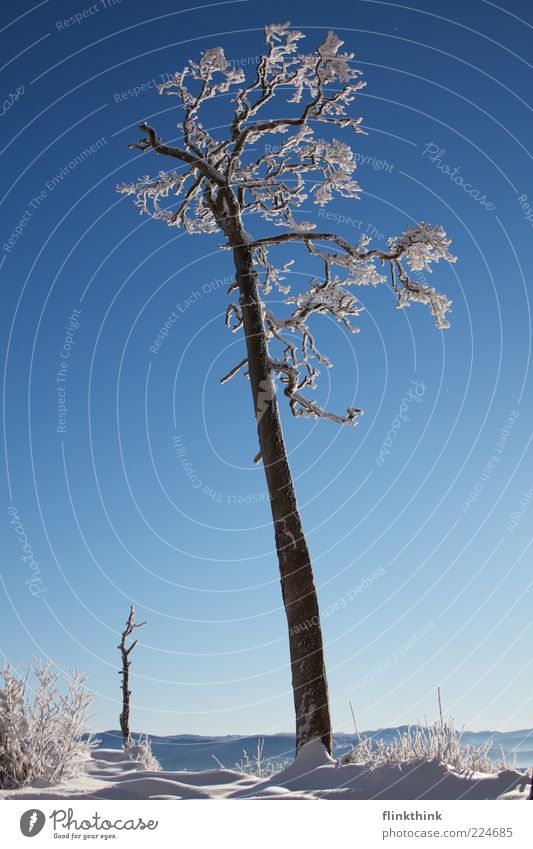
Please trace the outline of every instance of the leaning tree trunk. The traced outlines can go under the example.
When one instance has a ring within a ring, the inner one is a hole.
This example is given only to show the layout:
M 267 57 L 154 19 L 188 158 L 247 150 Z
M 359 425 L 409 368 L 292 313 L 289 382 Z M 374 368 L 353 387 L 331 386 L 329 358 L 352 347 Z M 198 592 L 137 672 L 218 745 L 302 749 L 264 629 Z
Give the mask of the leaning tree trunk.
M 303 530 L 281 425 L 262 314 L 257 275 L 253 263 L 252 251 L 245 233 L 232 233 L 233 250 L 247 350 L 249 375 L 255 407 L 260 449 L 271 503 L 283 598 L 288 624 L 293 689 L 296 718 L 296 753 L 305 744 L 314 739 L 321 739 L 327 750 L 331 754 L 332 738 L 328 694 L 319 611 L 310 556 Z

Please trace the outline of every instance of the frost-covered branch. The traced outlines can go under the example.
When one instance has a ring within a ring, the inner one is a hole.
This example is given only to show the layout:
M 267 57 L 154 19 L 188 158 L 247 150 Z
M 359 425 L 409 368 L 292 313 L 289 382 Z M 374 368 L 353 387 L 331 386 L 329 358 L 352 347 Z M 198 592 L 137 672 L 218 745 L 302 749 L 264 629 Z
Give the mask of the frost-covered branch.
M 203 52 L 198 63 L 190 60 L 184 68 L 158 87 L 160 94 L 176 95 L 184 118 L 176 125 L 181 138 L 181 146 L 166 144 L 146 121 L 139 125 L 145 136 L 129 147 L 145 151 L 149 150 L 182 161 L 184 174 L 159 175 L 154 181 L 144 177 L 132 183 L 119 185 L 119 191 L 136 195 L 141 211 L 163 219 L 170 226 L 183 225 L 193 232 L 196 218 L 202 220 L 197 232 L 214 232 L 228 210 L 224 209 L 228 187 L 240 198 L 240 210 L 255 211 L 270 221 L 282 216 L 289 225 L 293 220 L 291 210 L 298 207 L 311 195 L 316 203 L 323 205 L 336 193 L 346 197 L 357 197 L 360 189 L 352 175 L 356 165 L 351 148 L 345 142 L 315 138 L 315 125 L 324 123 L 361 132 L 361 119 L 352 117 L 347 110 L 357 91 L 365 85 L 360 79 L 361 72 L 352 66 L 353 54 L 340 52 L 343 43 L 331 32 L 313 54 L 297 53 L 298 42 L 305 37 L 287 23 L 265 27 L 267 53 L 260 59 L 255 80 L 246 86 L 244 72 L 227 61 L 222 48 L 213 48 Z M 235 107 L 227 138 L 218 139 L 205 129 L 200 118 L 201 111 L 210 100 L 233 92 Z M 257 158 L 249 156 L 249 147 L 262 138 L 287 133 L 294 130 L 277 148 Z M 271 102 L 302 106 L 294 115 L 287 114 L 283 118 L 259 117 L 261 112 Z M 190 181 L 202 183 L 202 177 L 216 190 L 210 197 L 195 190 L 188 197 L 186 187 Z M 170 196 L 183 196 L 183 208 L 177 214 L 159 203 Z
M 286 303 L 294 306 L 292 312 L 284 318 L 275 315 L 268 307 L 264 306 L 264 316 L 267 338 L 274 339 L 283 346 L 282 359 L 272 361 L 273 371 L 279 375 L 284 387 L 284 393 L 290 400 L 290 408 L 295 416 L 324 417 L 341 424 L 356 424 L 357 416 L 363 412 L 357 408 L 348 408 L 346 416 L 340 416 L 324 409 L 318 404 L 302 395 L 301 390 L 305 388 L 315 389 L 319 371 L 314 361 L 330 368 L 333 364 L 316 346 L 314 334 L 310 330 L 308 319 L 314 314 L 330 315 L 353 333 L 358 332 L 358 328 L 351 324 L 350 318 L 358 315 L 363 309 L 352 294 L 344 286 L 347 279 L 329 275 L 324 282 L 312 281 L 308 290 L 301 294 L 286 298 Z M 295 333 L 299 340 L 298 346 L 293 340 Z
M 360 408 L 347 408 L 346 415 L 342 416 L 326 410 L 315 402 L 302 395 L 300 390 L 305 387 L 315 388 L 315 382 L 316 370 L 309 369 L 307 375 L 303 376 L 298 366 L 303 364 L 292 365 L 289 361 L 285 360 L 271 360 L 272 370 L 281 376 L 280 380 L 284 386 L 284 394 L 288 397 L 291 410 L 294 416 L 306 416 L 314 418 L 325 418 L 342 425 L 356 423 L 357 417 L 364 413 Z
M 406 269 L 405 262 L 411 272 L 425 270 L 432 273 L 431 264 L 442 259 L 453 264 L 456 260 L 449 250 L 450 242 L 442 226 L 433 226 L 425 222 L 408 228 L 398 237 L 388 238 L 388 251 L 377 248 L 368 248 L 369 238 L 363 235 L 357 244 L 353 245 L 335 233 L 324 233 L 289 231 L 258 239 L 254 243 L 258 264 L 262 265 L 268 277 L 272 277 L 274 266 L 265 260 L 265 248 L 294 241 L 303 242 L 311 254 L 322 259 L 326 266 L 326 274 L 331 273 L 332 266 L 340 266 L 348 271 L 352 280 L 344 280 L 359 285 L 375 285 L 386 281 L 386 277 L 378 271 L 375 264 L 378 259 L 383 266 L 387 261 L 391 266 L 392 286 L 398 298 L 397 305 L 400 309 L 407 306 L 413 301 L 427 304 L 435 318 L 437 327 L 443 329 L 450 327 L 445 315 L 451 306 L 451 301 L 444 295 L 413 280 Z M 326 244 L 326 248 L 317 243 Z M 338 247 L 340 252 L 332 249 Z
M 233 378 L 238 371 L 246 365 L 248 361 L 248 358 L 244 358 L 244 359 L 231 369 L 229 373 L 222 377 L 220 381 L 221 384 L 225 383 Z
M 235 251 L 244 245 L 251 250 L 261 289 L 264 327 L 268 340 L 282 345 L 281 357 L 272 357 L 274 374 L 280 378 L 294 415 L 325 416 L 341 423 L 356 423 L 358 411 L 337 417 L 301 395 L 301 389 L 316 389 L 317 365 L 332 366 L 316 345 L 308 320 L 313 314 L 327 314 L 353 332 L 352 318 L 362 310 L 351 291 L 352 286 L 387 284 L 393 289 L 398 309 L 416 302 L 427 305 L 439 329 L 447 328 L 451 302 L 446 295 L 416 279 L 418 271 L 430 272 L 437 261 L 455 262 L 444 227 L 421 222 L 388 239 L 387 248 L 373 247 L 365 235 L 354 245 L 335 232 L 321 232 L 299 214 L 302 204 L 312 202 L 322 207 L 336 196 L 356 200 L 362 192 L 354 176 L 356 162 L 351 145 L 335 137 L 337 131 L 363 132 L 360 118 L 352 115 L 352 105 L 364 82 L 353 64 L 354 54 L 342 51 L 343 42 L 332 32 L 310 53 L 299 52 L 304 34 L 285 23 L 265 27 L 265 51 L 252 78 L 247 81 L 243 70 L 233 67 L 220 46 L 204 51 L 198 61 L 190 61 L 159 87 L 159 93 L 176 97 L 180 112 L 178 143 L 166 144 L 149 124 L 142 122 L 143 139 L 130 147 L 163 155 L 179 162 L 178 168 L 119 186 L 119 191 L 133 196 L 140 212 L 195 233 L 223 232 L 228 239 L 222 246 Z M 275 247 L 301 242 L 310 256 L 319 262 L 324 275 L 312 277 L 305 291 L 292 293 L 286 278 L 295 259 L 278 263 L 272 257 Z M 207 105 L 219 97 L 233 106 L 226 130 L 218 135 L 206 129 L 202 116 Z M 255 238 L 243 229 L 243 216 L 253 213 L 280 228 L 280 232 Z M 230 303 L 226 311 L 226 324 L 234 333 L 245 325 L 241 303 Z M 286 316 L 276 315 L 266 299 L 274 287 L 292 311 Z M 226 382 L 244 366 L 245 359 L 221 380 Z M 323 126 L 325 138 L 316 134 Z

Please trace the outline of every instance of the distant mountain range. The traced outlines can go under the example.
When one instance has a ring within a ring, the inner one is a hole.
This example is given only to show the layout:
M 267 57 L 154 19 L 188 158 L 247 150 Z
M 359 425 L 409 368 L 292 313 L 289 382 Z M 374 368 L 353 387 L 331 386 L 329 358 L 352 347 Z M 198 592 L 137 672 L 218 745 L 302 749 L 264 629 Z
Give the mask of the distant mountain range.
M 231 736 L 205 736 L 185 734 L 164 736 L 151 735 L 152 749 L 164 769 L 175 771 L 183 770 L 196 771 L 216 768 L 218 762 L 231 769 L 241 762 L 245 750 L 251 758 L 256 754 L 259 740 L 264 740 L 263 758 L 277 760 L 285 758 L 292 759 L 294 751 L 294 736 L 290 734 Z M 515 754 L 517 765 L 521 768 L 533 766 L 533 728 L 508 732 L 484 731 L 463 733 L 463 743 L 480 746 L 490 740 L 492 744 L 492 754 L 495 760 L 501 756 L 501 750 L 511 760 Z M 334 738 L 334 756 L 339 757 L 352 750 L 355 739 L 355 734 L 335 733 Z M 376 740 L 390 741 L 406 730 L 406 725 L 395 728 L 386 728 L 363 732 L 363 736 L 371 737 Z M 122 740 L 120 730 L 97 732 L 97 738 L 103 748 L 120 748 Z

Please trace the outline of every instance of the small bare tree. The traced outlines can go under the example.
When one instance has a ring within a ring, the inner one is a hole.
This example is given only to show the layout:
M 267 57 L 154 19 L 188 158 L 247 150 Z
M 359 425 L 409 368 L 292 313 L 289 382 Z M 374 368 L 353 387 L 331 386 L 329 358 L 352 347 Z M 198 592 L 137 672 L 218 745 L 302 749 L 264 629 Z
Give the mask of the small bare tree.
M 127 640 L 136 628 L 142 628 L 147 622 L 137 623 L 134 622 L 135 616 L 135 609 L 131 605 L 129 616 L 124 630 L 121 635 L 121 641 L 118 647 L 121 653 L 122 661 L 122 669 L 118 671 L 122 678 L 122 711 L 119 717 L 124 749 L 128 749 L 132 747 L 133 741 L 131 737 L 129 720 L 130 714 L 130 700 L 131 692 L 129 688 L 129 668 L 131 664 L 129 657 L 139 640 L 135 640 L 127 647 Z
M 223 383 L 245 367 L 252 391 L 259 441 L 258 463 L 262 458 L 270 497 L 283 598 L 288 622 L 296 722 L 296 748 L 318 737 L 331 752 L 331 728 L 319 611 L 309 551 L 304 535 L 282 431 L 275 390 L 275 379 L 279 380 L 294 415 L 327 418 L 341 424 L 356 424 L 362 409 L 351 407 L 340 415 L 323 408 L 307 394 L 315 388 L 320 366 L 331 367 L 331 361 L 318 349 L 309 321 L 315 314 L 329 315 L 356 333 L 351 321 L 362 309 L 351 290 L 355 286 L 374 286 L 389 280 L 399 308 L 418 302 L 427 304 L 439 328 L 449 327 L 445 315 L 451 304 L 445 295 L 411 278 L 409 271 L 430 270 L 430 264 L 439 260 L 454 261 L 444 229 L 422 222 L 389 239 L 386 249 L 372 247 L 365 235 L 354 245 L 334 232 L 317 231 L 314 224 L 294 217 L 299 207 L 310 199 L 322 207 L 336 195 L 357 199 L 361 190 L 353 175 L 356 163 L 350 146 L 334 137 L 315 138 L 317 127 L 362 132 L 361 119 L 349 116 L 349 107 L 364 84 L 352 62 L 353 54 L 340 52 L 343 42 L 332 32 L 312 53 L 298 53 L 302 33 L 284 24 L 265 27 L 266 53 L 261 57 L 253 80 L 246 82 L 244 72 L 226 60 L 222 47 L 208 49 L 159 87 L 159 92 L 175 96 L 181 112 L 178 143 L 166 143 L 148 123 L 139 124 L 144 138 L 129 147 L 156 153 L 175 162 L 175 168 L 118 187 L 121 192 L 133 195 L 141 212 L 191 233 L 223 233 L 235 266 L 235 280 L 227 293 L 238 292 L 238 301 L 227 306 L 226 323 L 234 332 L 243 328 L 247 355 L 222 379 Z M 299 245 L 318 261 L 321 273 L 310 280 L 307 289 L 291 294 L 285 279 L 294 260 L 285 256 L 276 264 L 270 255 L 275 246 Z M 233 94 L 229 127 L 218 137 L 204 126 L 200 112 L 211 100 Z M 253 236 L 244 225 L 254 214 L 277 226 L 277 232 Z M 266 297 L 275 286 L 289 307 L 284 315 L 275 314 Z

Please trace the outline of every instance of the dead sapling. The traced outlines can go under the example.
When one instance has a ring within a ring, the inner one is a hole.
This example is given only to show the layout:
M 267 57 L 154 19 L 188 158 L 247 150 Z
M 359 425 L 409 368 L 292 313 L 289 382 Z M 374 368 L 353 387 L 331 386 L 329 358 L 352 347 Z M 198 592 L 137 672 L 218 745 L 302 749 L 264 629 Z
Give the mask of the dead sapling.
M 122 678 L 122 711 L 119 718 L 123 741 L 123 748 L 128 749 L 132 747 L 133 741 L 131 736 L 129 720 L 130 716 L 130 703 L 131 691 L 129 688 L 129 668 L 131 664 L 129 657 L 138 642 L 137 638 L 127 647 L 127 641 L 135 629 L 143 627 L 147 622 L 135 623 L 135 609 L 131 605 L 129 615 L 126 626 L 121 635 L 121 641 L 117 648 L 121 651 L 122 663 L 122 669 L 118 671 Z

